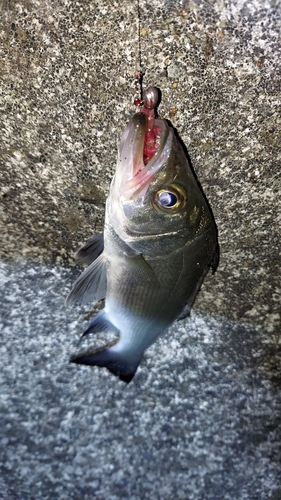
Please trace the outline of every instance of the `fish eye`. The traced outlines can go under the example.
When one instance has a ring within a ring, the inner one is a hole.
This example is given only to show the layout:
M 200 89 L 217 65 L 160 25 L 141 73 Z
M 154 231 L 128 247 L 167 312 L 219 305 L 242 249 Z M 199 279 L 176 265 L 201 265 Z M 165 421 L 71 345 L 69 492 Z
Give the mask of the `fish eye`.
M 164 207 L 170 207 L 168 208 L 174 207 L 177 203 L 177 197 L 174 193 L 167 191 L 161 191 L 158 195 L 158 203 L 162 205 Z
M 156 192 L 153 199 L 153 205 L 163 211 L 173 213 L 180 211 L 185 205 L 186 201 L 186 195 L 184 191 L 181 187 L 173 185 L 169 185 L 171 186 L 166 186 Z

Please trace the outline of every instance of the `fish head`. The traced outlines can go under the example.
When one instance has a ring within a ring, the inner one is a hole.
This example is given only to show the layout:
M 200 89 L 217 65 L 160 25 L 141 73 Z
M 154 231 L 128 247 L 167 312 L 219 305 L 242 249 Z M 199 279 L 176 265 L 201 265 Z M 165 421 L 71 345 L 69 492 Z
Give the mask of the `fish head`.
M 163 119 L 155 119 L 152 132 L 147 132 L 147 118 L 141 113 L 136 113 L 128 124 L 121 137 L 116 171 L 112 184 L 107 204 L 107 209 L 111 223 L 119 237 L 137 252 L 150 255 L 171 252 L 188 239 L 192 239 L 199 225 L 203 198 L 198 185 L 182 147 L 175 135 L 173 128 Z M 147 143 L 152 139 L 153 145 Z

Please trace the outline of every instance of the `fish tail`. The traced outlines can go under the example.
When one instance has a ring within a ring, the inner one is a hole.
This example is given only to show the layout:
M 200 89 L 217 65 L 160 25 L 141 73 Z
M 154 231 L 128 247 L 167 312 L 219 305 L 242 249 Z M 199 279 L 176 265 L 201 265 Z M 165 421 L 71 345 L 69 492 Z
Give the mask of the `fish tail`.
M 118 351 L 114 349 L 115 345 L 95 352 L 82 354 L 71 358 L 70 361 L 71 362 L 79 364 L 83 364 L 93 366 L 105 367 L 112 373 L 123 381 L 127 383 L 131 381 L 134 376 L 140 362 L 141 358 L 133 359 L 123 353 Z

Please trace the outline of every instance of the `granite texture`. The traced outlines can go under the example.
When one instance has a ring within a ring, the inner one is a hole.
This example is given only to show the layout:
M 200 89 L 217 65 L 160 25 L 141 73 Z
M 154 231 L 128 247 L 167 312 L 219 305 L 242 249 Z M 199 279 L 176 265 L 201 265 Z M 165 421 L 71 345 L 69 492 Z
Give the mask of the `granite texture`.
M 64 298 L 69 289 L 70 271 L 59 267 L 20 262 L 16 264 L 0 264 L 0 297 L 2 305 L 0 356 L 1 361 L 0 384 L 0 498 L 7 500 L 146 500 L 279 500 L 281 496 L 281 424 L 280 369 L 281 353 L 279 336 L 267 333 L 263 328 L 196 313 L 189 319 L 177 323 L 147 351 L 134 379 L 128 386 L 104 369 L 73 365 L 68 362 L 70 354 L 78 351 L 77 343 L 82 330 L 82 321 L 87 312 L 86 308 L 65 309 Z M 95 342 L 105 342 L 105 336 L 96 335 Z
M 280 105 L 281 7 L 277 1 L 140 1 L 140 23 L 142 67 L 144 71 L 144 86 L 156 85 L 163 94 L 158 114 L 171 120 L 187 148 L 194 169 L 212 208 L 218 227 L 221 250 L 221 262 L 216 276 L 207 282 L 197 300 L 198 309 L 234 319 L 243 319 L 273 331 L 280 326 L 280 120 Z M 74 265 L 73 253 L 80 244 L 103 227 L 104 203 L 115 166 L 119 137 L 134 109 L 133 102 L 138 30 L 135 2 L 111 1 L 28 0 L 15 2 L 2 0 L 0 24 L 1 186 L 1 235 L 0 254 L 4 259 L 36 258 Z
M 103 369 L 69 365 L 69 356 L 79 351 L 78 341 L 84 319 L 92 313 L 86 308 L 65 309 L 64 299 L 78 272 L 74 258 L 76 248 L 104 225 L 104 205 L 115 166 L 119 136 L 135 110 L 133 104 L 138 30 L 135 2 L 107 0 L 0 0 L 0 293 L 1 305 L 0 344 L 0 499 L 9 500 L 93 500 L 140 500 L 154 498 L 158 500 L 277 500 L 281 499 L 280 302 L 280 107 L 281 5 L 275 0 L 255 0 L 215 1 L 139 0 L 142 66 L 145 86 L 156 85 L 162 92 L 159 115 L 170 120 L 187 148 L 191 163 L 212 209 L 219 230 L 220 264 L 215 276 L 207 275 L 190 320 L 177 323 L 148 350 L 134 380 L 128 387 Z M 106 338 L 97 335 L 94 345 L 104 345 Z

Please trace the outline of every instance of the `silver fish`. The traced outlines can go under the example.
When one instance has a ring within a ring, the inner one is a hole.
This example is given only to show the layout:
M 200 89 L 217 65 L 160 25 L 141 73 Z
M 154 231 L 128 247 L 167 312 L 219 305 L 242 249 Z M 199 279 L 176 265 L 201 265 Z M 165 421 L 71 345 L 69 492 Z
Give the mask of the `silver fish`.
M 112 181 L 106 207 L 104 233 L 93 237 L 78 252 L 77 256 L 89 266 L 75 282 L 67 300 L 68 304 L 76 302 L 84 303 L 90 301 L 97 302 L 105 297 L 105 306 L 88 325 L 84 334 L 106 331 L 112 331 L 119 335 L 118 340 L 105 348 L 73 357 L 71 361 L 79 364 L 94 365 L 104 367 L 127 383 L 133 378 L 144 352 L 174 321 L 187 317 L 205 275 L 211 266 L 215 272 L 218 261 L 218 247 L 216 226 L 201 190 L 190 167 L 184 151 L 171 126 L 163 119 L 155 118 L 154 108 L 157 102 L 157 90 L 153 86 L 145 91 L 143 111 L 135 114 L 122 134 L 119 148 L 116 172 Z

